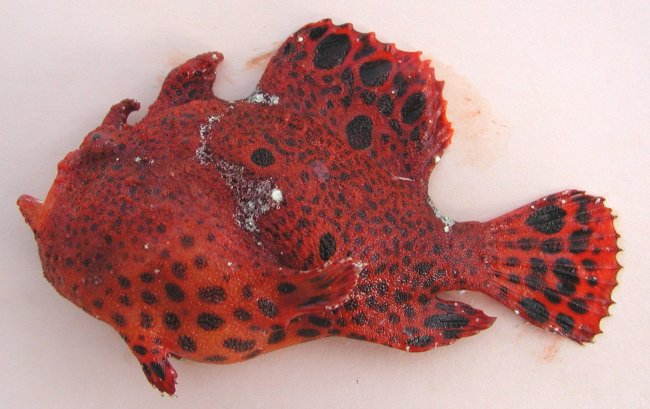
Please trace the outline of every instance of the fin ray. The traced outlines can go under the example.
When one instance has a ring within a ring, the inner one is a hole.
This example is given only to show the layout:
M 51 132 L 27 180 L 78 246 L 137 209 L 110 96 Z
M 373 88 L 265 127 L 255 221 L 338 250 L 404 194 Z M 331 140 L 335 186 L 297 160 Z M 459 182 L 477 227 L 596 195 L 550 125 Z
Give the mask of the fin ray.
M 578 191 L 565 191 L 544 198 L 511 212 L 488 223 L 489 234 L 492 238 L 492 256 L 490 277 L 483 290 L 514 310 L 535 325 L 564 335 L 580 343 L 592 340 L 595 335 L 601 332 L 599 324 L 601 319 L 609 315 L 608 308 L 612 303 L 611 292 L 617 284 L 616 275 L 620 267 L 616 259 L 618 234 L 614 231 L 613 218 L 610 209 L 604 206 L 602 198 L 594 197 Z
M 340 335 L 355 339 L 368 340 L 410 352 L 423 352 L 437 347 L 451 344 L 462 338 L 468 337 L 490 327 L 496 319 L 481 311 L 461 302 L 443 300 L 439 298 L 433 298 L 427 304 L 411 305 L 405 306 L 410 311 L 404 318 L 395 313 L 389 314 L 388 319 L 381 322 L 376 322 L 369 326 L 348 325 L 341 329 Z M 357 316 L 352 316 L 352 325 L 358 320 Z M 380 331 L 373 327 L 376 325 L 381 327 Z M 362 313 L 365 320 L 366 315 Z
M 349 257 L 336 261 L 330 261 L 322 267 L 311 270 L 300 272 L 292 276 L 280 278 L 277 288 L 286 311 L 283 320 L 285 324 L 295 317 L 306 314 L 320 312 L 336 308 L 348 299 L 357 282 L 359 272 L 366 266 L 362 263 L 354 262 Z

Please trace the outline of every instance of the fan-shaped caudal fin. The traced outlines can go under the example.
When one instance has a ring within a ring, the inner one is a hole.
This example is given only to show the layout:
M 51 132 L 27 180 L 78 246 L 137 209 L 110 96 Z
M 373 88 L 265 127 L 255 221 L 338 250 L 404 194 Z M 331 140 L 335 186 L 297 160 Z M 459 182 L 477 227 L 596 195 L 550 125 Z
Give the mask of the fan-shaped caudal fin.
M 364 34 L 356 31 L 350 25 L 334 26 L 329 19 L 303 27 L 285 41 L 270 62 L 258 86 L 258 93 L 290 109 L 319 120 L 325 131 L 321 134 L 340 139 L 348 150 L 378 161 L 396 176 L 413 179 L 425 186 L 434 165 L 449 142 L 452 131 L 445 117 L 445 102 L 442 97 L 442 82 L 436 81 L 428 61 L 420 61 L 420 52 L 405 52 L 397 50 L 394 45 L 378 42 L 373 33 Z
M 207 100 L 215 98 L 212 89 L 216 76 L 215 70 L 217 65 L 223 60 L 222 54 L 215 52 L 210 52 L 194 57 L 171 71 L 167 76 L 157 99 L 149 108 L 149 112 L 151 113 L 187 103 L 194 100 Z
M 608 314 L 608 307 L 612 304 L 611 295 L 620 266 L 616 259 L 618 235 L 615 231 L 610 209 L 604 206 L 602 198 L 593 197 L 577 191 L 566 191 L 546 197 L 487 223 L 488 246 L 491 250 L 489 280 L 485 282 L 483 290 L 514 310 L 535 325 L 564 335 L 580 343 L 591 340 L 600 332 L 599 321 Z
M 126 123 L 129 114 L 140 109 L 140 104 L 136 101 L 132 99 L 125 99 L 120 102 L 112 106 L 107 114 L 104 119 L 101 126 L 109 126 L 117 128 L 122 128 Z
M 18 200 L 17 203 L 22 214 L 25 220 L 36 234 L 38 222 L 43 209 L 43 202 L 31 196 L 27 195 L 21 195 Z

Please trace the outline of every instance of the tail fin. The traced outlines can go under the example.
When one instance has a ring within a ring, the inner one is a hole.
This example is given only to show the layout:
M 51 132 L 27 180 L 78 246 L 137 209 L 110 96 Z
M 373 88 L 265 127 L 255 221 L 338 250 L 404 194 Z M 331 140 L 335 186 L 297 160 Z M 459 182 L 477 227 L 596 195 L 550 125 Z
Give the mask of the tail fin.
M 608 315 L 608 307 L 612 304 L 611 295 L 620 266 L 616 259 L 618 235 L 614 229 L 612 211 L 604 206 L 602 198 L 590 196 L 578 191 L 565 191 L 544 198 L 488 222 L 487 227 L 491 250 L 491 276 L 484 286 L 483 291 L 494 297 L 536 326 L 562 334 L 580 343 L 591 340 L 600 332 L 599 321 Z

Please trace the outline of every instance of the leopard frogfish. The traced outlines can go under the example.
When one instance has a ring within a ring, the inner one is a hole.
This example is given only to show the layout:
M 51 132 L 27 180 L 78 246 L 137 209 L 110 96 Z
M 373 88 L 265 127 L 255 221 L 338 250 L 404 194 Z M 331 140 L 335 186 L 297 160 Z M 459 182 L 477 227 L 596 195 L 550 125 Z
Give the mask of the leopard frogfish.
M 172 395 L 177 378 L 169 356 L 216 363 L 232 363 L 295 344 L 328 336 L 344 336 L 414 352 L 446 345 L 490 327 L 495 319 L 466 304 L 437 297 L 443 291 L 463 289 L 484 292 L 509 307 L 530 323 L 581 343 L 592 340 L 609 308 L 618 270 L 617 238 L 611 213 L 601 199 L 573 189 L 552 194 L 488 222 L 455 222 L 437 212 L 426 192 L 429 175 L 450 141 L 452 130 L 446 118 L 442 84 L 419 52 L 405 52 L 378 41 L 372 33 L 358 33 L 349 24 L 337 26 L 326 20 L 304 26 L 284 42 L 272 58 L 252 96 L 235 102 L 219 99 L 212 93 L 216 67 L 223 58 L 218 52 L 201 54 L 171 71 L 144 119 L 131 126 L 125 120 L 140 104 L 127 99 L 112 107 L 101 125 L 86 136 L 81 145 L 58 164 L 58 174 L 44 202 L 22 195 L 17 204 L 35 235 L 45 276 L 58 292 L 91 315 L 112 325 L 127 343 L 152 385 Z

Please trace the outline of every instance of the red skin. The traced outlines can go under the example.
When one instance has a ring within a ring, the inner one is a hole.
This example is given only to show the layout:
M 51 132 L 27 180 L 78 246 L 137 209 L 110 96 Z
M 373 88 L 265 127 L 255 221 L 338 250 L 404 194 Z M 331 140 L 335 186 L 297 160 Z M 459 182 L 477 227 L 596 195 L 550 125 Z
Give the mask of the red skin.
M 36 235 L 45 275 L 61 295 L 117 329 L 133 350 L 149 380 L 161 390 L 173 394 L 176 374 L 166 358 L 171 354 L 202 361 L 230 363 L 293 344 L 336 334 L 412 351 L 424 351 L 477 333 L 495 320 L 465 304 L 437 299 L 437 292 L 454 289 L 483 290 L 534 324 L 581 342 L 592 340 L 607 309 L 618 268 L 616 238 L 611 215 L 600 199 L 573 190 L 552 195 L 487 223 L 451 223 L 434 213 L 425 190 L 429 173 L 449 142 L 451 129 L 445 118 L 440 84 L 418 53 L 404 53 L 344 26 L 333 26 L 328 20 L 303 27 L 280 47 L 251 99 L 229 103 L 215 97 L 211 90 L 220 53 L 200 55 L 172 71 L 145 119 L 133 126 L 125 125 L 126 117 L 139 106 L 128 99 L 113 107 L 102 124 L 59 164 L 59 174 L 44 204 L 26 195 L 19 199 L 20 208 Z

